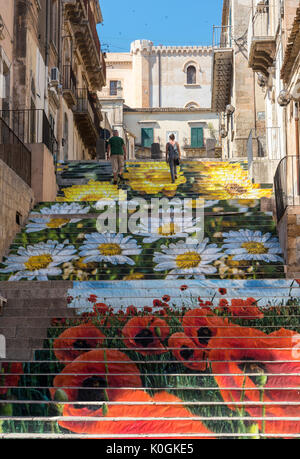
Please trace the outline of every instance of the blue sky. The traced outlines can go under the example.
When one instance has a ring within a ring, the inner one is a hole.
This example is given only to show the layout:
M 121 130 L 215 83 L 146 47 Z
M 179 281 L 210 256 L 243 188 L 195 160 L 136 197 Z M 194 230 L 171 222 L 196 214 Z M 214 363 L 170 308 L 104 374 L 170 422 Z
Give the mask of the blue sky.
M 136 39 L 149 39 L 156 45 L 197 45 L 210 46 L 212 42 L 213 25 L 221 25 L 222 0 L 132 0 L 99 0 L 104 18 L 104 25 L 97 27 L 102 45 L 109 45 L 109 52 L 125 52 L 130 50 L 130 43 Z

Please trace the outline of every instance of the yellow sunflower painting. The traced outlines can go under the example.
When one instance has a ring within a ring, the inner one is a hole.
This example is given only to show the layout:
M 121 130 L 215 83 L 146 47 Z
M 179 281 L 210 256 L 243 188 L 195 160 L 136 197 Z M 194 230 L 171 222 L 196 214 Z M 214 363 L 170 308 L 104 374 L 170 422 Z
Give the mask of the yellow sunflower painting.
M 142 194 L 153 195 L 160 193 L 170 197 L 175 196 L 178 186 L 185 184 L 187 180 L 182 171 L 180 169 L 177 175 L 178 177 L 174 184 L 170 182 L 170 169 L 167 163 L 163 162 L 139 162 L 141 163 L 136 163 L 138 167 L 130 167 L 124 175 L 131 189 Z
M 253 184 L 248 177 L 248 171 L 242 168 L 241 163 L 226 163 L 221 162 L 217 163 L 200 163 L 196 167 L 197 171 L 200 175 L 197 176 L 193 185 L 193 191 L 200 194 L 203 196 L 208 196 L 212 199 L 226 200 L 235 199 L 258 199 L 272 196 L 272 189 L 270 188 L 262 189 L 259 184 Z M 195 172 L 195 164 L 193 168 Z
M 114 201 L 115 200 L 126 200 L 126 192 L 122 190 L 119 190 L 117 186 L 112 184 L 109 182 L 98 182 L 93 180 L 89 180 L 88 184 L 82 185 L 75 185 L 71 187 L 63 189 L 64 196 L 60 196 L 55 199 L 59 202 L 72 202 L 76 201 L 87 202 L 94 202 L 102 200 Z

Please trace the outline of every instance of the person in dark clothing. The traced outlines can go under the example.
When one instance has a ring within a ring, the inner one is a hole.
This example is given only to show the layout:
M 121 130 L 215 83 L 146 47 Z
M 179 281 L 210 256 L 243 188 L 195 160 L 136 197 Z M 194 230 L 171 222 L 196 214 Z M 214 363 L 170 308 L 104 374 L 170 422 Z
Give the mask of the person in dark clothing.
M 109 140 L 108 145 L 107 157 L 111 160 L 114 178 L 114 184 L 117 184 L 118 178 L 123 179 L 123 174 L 126 158 L 127 153 L 125 144 L 123 138 L 119 137 L 119 133 L 116 129 L 113 132 L 113 137 Z
M 169 142 L 167 143 L 166 150 L 166 160 L 170 167 L 170 169 L 172 181 L 174 183 L 177 178 L 177 167 L 181 158 L 181 152 L 179 144 L 175 139 L 175 135 L 171 134 L 169 137 Z

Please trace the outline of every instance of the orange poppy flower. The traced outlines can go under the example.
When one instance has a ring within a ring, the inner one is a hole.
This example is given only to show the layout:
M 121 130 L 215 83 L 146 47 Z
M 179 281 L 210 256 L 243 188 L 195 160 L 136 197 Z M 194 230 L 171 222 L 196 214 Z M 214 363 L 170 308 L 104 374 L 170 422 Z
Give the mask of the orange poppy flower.
M 3 362 L 1 366 L 0 381 L 0 395 L 5 395 L 10 388 L 17 387 L 21 376 L 23 373 L 23 364 L 20 362 L 12 362 L 14 363 L 7 362 Z
M 218 332 L 218 330 L 223 330 L 225 326 L 234 326 L 229 324 L 227 320 L 220 317 L 215 316 L 211 310 L 206 308 L 202 308 L 200 309 L 192 309 L 187 312 L 183 318 L 182 323 L 184 329 L 185 335 L 193 340 L 197 347 L 204 348 L 210 347 L 210 341 Z
M 172 298 L 168 295 L 164 295 L 162 298 L 163 302 L 165 303 L 169 303 L 169 302 L 171 299 Z
M 126 346 L 135 349 L 143 355 L 155 354 L 156 355 L 168 352 L 168 350 L 163 343 L 169 335 L 169 327 L 165 320 L 151 316 L 147 316 L 145 317 L 135 317 L 129 320 L 123 329 L 122 332 Z
M 76 327 L 69 328 L 62 333 L 59 337 L 55 339 L 53 346 L 55 355 L 57 359 L 64 362 L 68 362 L 72 361 L 82 354 L 91 349 L 96 348 L 102 345 L 106 337 L 101 331 L 92 324 L 83 324 Z
M 105 303 L 95 303 L 93 309 L 95 313 L 100 315 L 104 315 L 108 312 L 110 311 L 109 305 L 108 307 Z
M 99 421 L 60 421 L 59 423 L 62 427 L 79 434 L 102 435 L 127 435 L 146 436 L 153 439 L 158 438 L 172 439 L 179 438 L 177 434 L 182 434 L 191 435 L 195 438 L 214 438 L 214 433 L 209 430 L 201 421 L 187 419 L 195 416 L 189 410 L 182 405 L 182 400 L 166 392 L 161 392 L 152 397 L 143 391 L 124 391 L 120 390 L 113 403 L 122 402 L 128 402 L 128 405 L 124 404 L 120 405 L 116 404 L 109 406 L 105 417 L 102 416 L 100 411 L 96 413 L 89 414 L 85 411 L 75 409 L 69 405 L 65 405 L 63 413 L 64 416 L 85 416 L 102 417 Z M 145 404 L 135 406 L 134 402 L 145 402 Z M 105 420 L 105 418 L 118 418 L 114 421 L 109 419 Z M 122 418 L 132 418 L 132 420 L 122 420 Z M 186 420 L 174 419 L 172 418 L 187 418 Z M 166 437 L 157 437 L 158 434 Z M 156 406 L 152 403 L 160 403 Z M 157 421 L 152 419 L 157 417 Z M 143 418 L 138 420 L 135 418 Z
M 136 307 L 132 305 L 130 306 L 128 306 L 126 310 L 126 315 L 137 315 L 138 313 L 138 311 Z
M 183 333 L 174 333 L 169 339 L 168 344 L 170 349 L 177 360 L 182 362 L 184 366 L 193 370 L 204 371 L 207 366 L 206 360 L 207 356 L 206 352 L 200 349 L 196 345 L 193 340 L 188 337 Z
M 50 390 L 51 395 L 54 400 L 57 389 L 62 389 L 65 393 L 69 401 L 82 401 L 84 406 L 84 401 L 95 401 L 114 400 L 117 388 L 140 388 L 142 384 L 139 371 L 136 365 L 131 361 L 127 355 L 117 350 L 102 350 L 93 350 L 81 355 L 71 363 L 65 367 L 61 373 L 54 378 L 53 386 Z
M 230 310 L 233 315 L 242 318 L 246 318 L 250 320 L 255 319 L 260 319 L 264 318 L 264 314 L 263 313 L 257 306 L 257 302 L 256 300 L 252 298 L 248 298 L 247 300 L 239 299 L 232 299 L 231 302 Z
M 232 401 L 238 402 L 242 399 L 246 402 L 254 402 L 251 406 L 247 405 L 243 408 L 252 416 L 259 417 L 275 417 L 279 420 L 258 421 L 261 430 L 264 426 L 265 433 L 270 434 L 275 433 L 283 437 L 287 434 L 295 433 L 300 434 L 300 421 L 291 421 L 279 419 L 283 417 L 299 417 L 300 394 L 299 390 L 300 382 L 300 356 L 299 351 L 300 335 L 290 330 L 282 329 L 268 335 L 256 329 L 243 327 L 235 327 L 226 330 L 221 339 L 213 338 L 210 343 L 212 349 L 209 355 L 212 367 L 212 371 L 219 386 L 222 397 L 231 409 L 235 410 L 237 406 L 231 405 Z M 263 407 L 256 404 L 262 400 L 266 402 L 264 415 Z M 289 402 L 297 402 L 296 406 L 289 404 Z M 279 404 L 272 406 L 272 401 Z

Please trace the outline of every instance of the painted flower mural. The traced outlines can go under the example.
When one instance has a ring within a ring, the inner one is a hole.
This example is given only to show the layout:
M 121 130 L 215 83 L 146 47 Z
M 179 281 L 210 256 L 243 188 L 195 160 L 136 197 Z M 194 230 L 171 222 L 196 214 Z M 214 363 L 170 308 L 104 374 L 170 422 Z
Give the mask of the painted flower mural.
M 168 271 L 167 278 L 181 277 L 192 278 L 190 277 L 203 278 L 208 274 L 213 274 L 218 270 L 211 264 L 216 260 L 221 257 L 221 249 L 215 244 L 209 244 L 209 240 L 207 239 L 200 243 L 195 239 L 188 238 L 186 242 L 180 240 L 178 243 L 167 246 L 161 246 L 161 253 L 156 252 L 154 255 L 154 262 L 157 264 L 154 271 Z
M 135 265 L 134 260 L 130 257 L 141 253 L 141 247 L 137 245 L 137 241 L 129 236 L 125 237 L 121 234 L 109 234 L 111 233 L 103 234 L 94 233 L 92 234 L 86 234 L 85 241 L 81 247 L 80 254 L 84 259 L 85 263 L 94 262 L 100 263 L 103 262 L 107 262 L 115 265 L 122 264 L 126 264 Z
M 9 255 L 4 263 L 5 268 L 0 270 L 0 273 L 13 273 L 8 280 L 13 281 L 17 281 L 23 279 L 32 280 L 47 281 L 50 276 L 57 276 L 62 274 L 61 266 L 62 264 L 72 259 L 76 253 L 75 247 L 66 240 L 61 244 L 56 241 L 49 240 L 45 243 L 41 242 L 35 245 L 19 248 L 16 255 Z
M 9 284 L 13 293 L 8 305 L 15 310 L 28 308 L 34 338 L 45 330 L 45 342 L 36 345 L 34 359 L 28 362 L 1 362 L 0 393 L 1 435 L 9 435 L 13 430 L 20 435 L 37 434 L 68 436 L 76 435 L 80 438 L 118 438 L 133 436 L 145 438 L 264 438 L 300 438 L 299 407 L 299 360 L 300 328 L 299 324 L 300 284 L 285 277 L 283 260 L 272 216 L 261 210 L 259 198 L 270 195 L 272 189 L 255 186 L 247 180 L 246 163 L 209 163 L 182 161 L 177 183 L 170 183 L 168 166 L 162 162 L 128 162 L 126 179 L 119 188 L 109 182 L 111 173 L 106 163 L 78 163 L 62 164 L 59 173 L 60 192 L 56 203 L 42 203 L 31 213 L 29 222 L 16 238 L 9 253 L 0 266 L 0 281 L 21 281 L 22 289 L 15 295 L 16 284 Z M 176 197 L 178 207 L 159 215 L 167 218 L 168 227 L 162 225 L 163 218 L 142 222 L 142 230 L 138 234 L 121 233 L 119 224 L 113 233 L 98 233 L 96 217 L 103 211 L 103 204 L 116 202 L 121 197 L 132 201 L 127 213 L 131 217 L 140 197 L 145 198 L 147 211 L 151 209 L 153 197 Z M 187 199 L 189 209 L 195 210 L 198 197 L 208 197 L 203 206 L 205 217 L 203 223 L 204 237 L 202 241 L 192 238 L 197 222 L 194 211 L 187 227 L 178 226 L 183 198 Z M 38 315 L 27 298 L 35 284 L 29 281 L 44 281 L 32 303 L 38 306 Z M 10 332 L 20 335 L 22 330 L 19 325 Z

